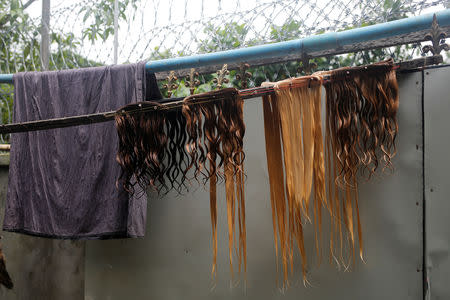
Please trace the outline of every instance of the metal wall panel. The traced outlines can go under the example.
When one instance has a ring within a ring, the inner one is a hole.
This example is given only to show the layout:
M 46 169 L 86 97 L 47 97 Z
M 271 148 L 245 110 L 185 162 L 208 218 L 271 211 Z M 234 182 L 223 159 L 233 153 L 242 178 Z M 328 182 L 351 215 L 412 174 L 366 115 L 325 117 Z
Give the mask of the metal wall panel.
M 450 88 L 448 76 L 450 67 L 443 67 L 424 71 L 424 105 L 425 127 L 425 179 L 426 218 L 427 262 L 429 289 L 427 299 L 450 299 L 450 198 L 450 186 L 449 181 L 450 159 L 449 155 L 450 141 L 449 116 L 450 108 Z
M 312 230 L 307 230 L 305 239 L 311 267 L 308 274 L 312 286 L 305 288 L 301 282 L 298 263 L 296 277 L 291 288 L 283 294 L 276 288 L 276 270 L 273 240 L 261 101 L 257 99 L 245 101 L 245 120 L 247 128 L 245 142 L 247 179 L 246 183 L 248 260 L 248 281 L 246 290 L 240 285 L 231 289 L 230 285 L 227 258 L 226 217 L 223 188 L 219 188 L 219 240 L 218 279 L 215 288 L 211 289 L 210 273 L 211 261 L 211 237 L 208 192 L 201 187 L 183 196 L 169 195 L 163 198 L 151 197 L 149 204 L 147 231 L 145 239 L 106 241 L 87 241 L 86 253 L 85 299 L 89 300 L 106 299 L 196 299 L 297 299 L 343 299 L 347 300 L 358 299 L 422 299 L 422 184 L 422 128 L 421 73 L 411 73 L 399 77 L 401 101 L 399 115 L 398 153 L 394 160 L 395 173 L 380 176 L 360 185 L 360 206 L 365 244 L 365 263 L 360 262 L 349 272 L 339 271 L 325 262 L 319 267 L 315 265 Z
M 0 288 L 0 300 L 28 300 L 32 299 L 41 300 L 76 300 L 83 299 L 84 295 L 84 242 L 77 241 L 57 240 L 35 237 L 9 232 L 2 232 L 3 239 L 0 242 L 3 246 L 3 251 L 6 257 L 7 268 L 14 284 L 14 290 L 8 290 L 3 287 Z M 8 175 L 8 167 L 0 167 L 0 210 L 3 219 L 7 187 Z

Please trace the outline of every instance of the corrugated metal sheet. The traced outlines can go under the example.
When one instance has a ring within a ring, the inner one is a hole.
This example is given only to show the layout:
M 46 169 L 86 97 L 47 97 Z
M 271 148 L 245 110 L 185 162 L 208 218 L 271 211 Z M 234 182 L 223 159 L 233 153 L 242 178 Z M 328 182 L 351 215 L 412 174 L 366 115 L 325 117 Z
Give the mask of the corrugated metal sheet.
M 427 298 L 436 300 L 445 299 L 450 299 L 450 198 L 450 180 L 449 176 L 450 164 L 449 150 L 450 146 L 450 131 L 449 124 L 450 102 L 449 67 L 432 69 L 424 71 L 424 92 L 425 98 L 424 105 L 425 127 L 425 179 L 426 218 L 427 258 L 428 279 L 430 284 Z

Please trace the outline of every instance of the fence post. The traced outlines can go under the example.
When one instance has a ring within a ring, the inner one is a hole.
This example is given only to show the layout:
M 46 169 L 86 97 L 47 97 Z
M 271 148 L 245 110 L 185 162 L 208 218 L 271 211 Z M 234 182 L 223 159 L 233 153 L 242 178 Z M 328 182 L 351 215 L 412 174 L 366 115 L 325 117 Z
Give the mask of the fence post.
M 118 5 L 118 0 L 115 0 L 114 3 L 114 64 L 117 64 L 118 62 L 118 16 L 119 12 Z
M 50 21 L 50 0 L 42 0 L 42 5 L 41 28 L 41 42 L 40 49 L 41 65 L 43 70 L 48 70 L 49 68 L 50 43 L 49 35 Z

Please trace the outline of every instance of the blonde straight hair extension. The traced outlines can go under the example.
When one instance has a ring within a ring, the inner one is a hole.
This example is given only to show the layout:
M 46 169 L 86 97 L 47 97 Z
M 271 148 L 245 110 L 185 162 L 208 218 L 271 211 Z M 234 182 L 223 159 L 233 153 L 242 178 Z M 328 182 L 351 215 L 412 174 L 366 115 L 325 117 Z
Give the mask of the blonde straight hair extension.
M 278 249 L 280 249 L 283 272 L 283 287 L 288 286 L 288 265 L 293 272 L 293 254 L 295 241 L 301 257 L 303 279 L 306 284 L 306 253 L 304 245 L 303 228 L 304 221 L 311 222 L 310 206 L 311 192 L 314 188 L 313 212 L 316 236 L 316 249 L 319 256 L 322 227 L 322 206 L 326 205 L 325 190 L 325 173 L 322 130 L 321 121 L 321 77 L 311 76 L 284 80 L 277 83 L 264 83 L 265 86 L 274 86 L 275 95 L 263 97 L 267 159 L 269 174 L 275 248 L 278 267 Z M 279 165 L 280 160 L 284 162 L 285 176 Z

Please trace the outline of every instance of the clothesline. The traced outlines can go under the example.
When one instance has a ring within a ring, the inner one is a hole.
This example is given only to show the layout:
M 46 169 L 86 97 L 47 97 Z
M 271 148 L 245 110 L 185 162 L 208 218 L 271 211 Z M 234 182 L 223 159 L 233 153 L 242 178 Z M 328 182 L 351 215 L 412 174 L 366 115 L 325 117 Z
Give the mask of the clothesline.
M 21 132 L 34 131 L 67 127 L 100 123 L 114 120 L 115 116 L 123 112 L 116 110 L 91 114 L 74 116 L 31 121 L 19 123 L 15 123 L 0 125 L 0 134 L 17 133 Z M 125 112 L 128 113 L 140 112 L 152 110 L 174 109 L 183 105 L 184 96 L 177 98 L 167 98 L 159 101 L 159 105 L 145 105 L 140 107 L 138 103 L 136 109 Z M 429 65 L 442 62 L 442 57 L 433 57 L 425 57 L 409 61 L 397 63 L 393 67 L 398 71 L 408 71 Z M 274 93 L 273 87 L 256 87 L 238 91 L 241 97 L 245 100 L 255 98 Z M 322 77 L 324 81 L 331 80 L 327 74 Z M 353 68 L 353 69 L 367 68 L 367 65 Z M 218 99 L 213 99 L 210 101 L 215 101 Z

